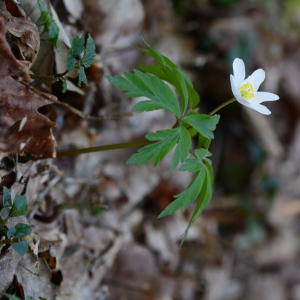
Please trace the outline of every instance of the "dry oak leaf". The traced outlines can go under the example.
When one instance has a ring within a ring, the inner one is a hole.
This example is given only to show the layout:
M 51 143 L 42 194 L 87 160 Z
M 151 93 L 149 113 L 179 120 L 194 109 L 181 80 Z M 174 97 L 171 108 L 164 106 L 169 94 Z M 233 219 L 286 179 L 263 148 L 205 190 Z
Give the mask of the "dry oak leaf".
M 26 79 L 30 79 L 29 71 L 28 66 L 29 62 L 27 61 L 18 61 L 13 54 L 9 45 L 6 39 L 6 26 L 4 20 L 0 16 L 0 46 L 1 44 L 0 51 L 0 76 L 18 76 L 22 77 Z
M 23 156 L 25 152 L 38 157 L 56 157 L 56 141 L 50 130 L 56 125 L 46 117 L 38 112 L 37 109 L 46 105 L 52 104 L 52 101 L 48 100 L 36 93 L 28 89 L 11 77 L 0 77 L 0 128 L 6 130 L 6 133 L 0 139 L 0 151 L 13 153 L 18 153 Z M 57 99 L 55 96 L 46 94 L 49 99 Z
M 26 17 L 24 12 L 14 0 L 0 0 L 0 15 L 4 20 L 8 31 L 7 38 L 13 52 L 17 59 L 30 61 L 30 64 L 34 62 L 36 57 L 39 50 L 40 40 L 39 32 L 37 27 L 31 20 Z

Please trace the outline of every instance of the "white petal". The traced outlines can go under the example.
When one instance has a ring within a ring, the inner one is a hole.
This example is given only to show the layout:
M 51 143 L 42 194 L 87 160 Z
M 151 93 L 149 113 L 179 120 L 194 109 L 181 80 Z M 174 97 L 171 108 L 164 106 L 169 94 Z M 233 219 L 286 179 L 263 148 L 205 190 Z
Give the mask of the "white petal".
M 233 69 L 235 80 L 237 86 L 238 88 L 243 81 L 244 81 L 245 77 L 245 65 L 242 59 L 236 58 L 233 63 Z
M 264 81 L 265 77 L 265 71 L 263 69 L 259 69 L 257 70 L 245 80 L 244 81 L 241 85 L 245 84 L 249 82 L 252 86 L 254 90 L 254 92 L 256 92 L 263 81 Z
M 230 79 L 232 92 L 234 96 L 237 94 L 239 94 L 238 87 L 236 86 L 236 82 L 234 76 L 232 75 L 230 75 Z
M 249 100 L 249 102 L 253 104 L 258 104 L 267 101 L 275 101 L 279 99 L 279 96 L 275 94 L 267 92 L 256 92 L 255 97 L 254 99 Z
M 248 106 L 246 107 L 250 106 L 250 102 L 246 100 L 239 94 L 236 94 L 234 95 L 238 102 L 243 105 Z
M 252 104 L 248 107 L 250 108 L 257 111 L 262 114 L 266 115 L 270 115 L 271 114 L 270 110 L 266 107 L 260 104 Z

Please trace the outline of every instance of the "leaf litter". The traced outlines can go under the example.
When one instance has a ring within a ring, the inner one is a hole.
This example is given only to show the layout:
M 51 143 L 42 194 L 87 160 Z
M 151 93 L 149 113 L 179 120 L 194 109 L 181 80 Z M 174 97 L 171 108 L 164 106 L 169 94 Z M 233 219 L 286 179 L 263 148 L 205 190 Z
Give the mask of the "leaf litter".
M 1 270 L 0 291 L 1 295 L 11 284 L 12 291 L 21 291 L 16 283 L 12 284 L 14 274 L 28 296 L 52 299 L 163 299 L 233 299 L 299 299 L 297 269 L 299 249 L 296 226 L 300 210 L 296 203 L 299 194 L 298 161 L 299 111 L 296 107 L 298 86 L 293 83 L 298 72 L 295 42 L 298 38 L 280 34 L 269 27 L 261 31 L 260 18 L 249 18 L 249 14 L 265 15 L 258 3 L 247 10 L 247 1 L 222 9 L 205 2 L 193 1 L 193 8 L 181 6 L 181 18 L 196 18 L 182 27 L 191 34 L 189 42 L 177 36 L 169 29 L 173 27 L 170 6 L 164 1 L 126 1 L 126 12 L 113 1 L 79 1 L 81 6 L 71 17 L 84 22 L 97 44 L 106 74 L 117 75 L 136 67 L 140 54 L 132 49 L 131 42 L 138 43 L 141 26 L 145 21 L 145 34 L 163 49 L 166 56 L 174 55 L 175 50 L 184 47 L 184 51 L 177 51 L 178 64 L 184 64 L 202 91 L 201 105 L 210 110 L 212 104 L 207 97 L 217 106 L 224 96 L 228 82 L 222 79 L 227 71 L 224 56 L 249 49 L 270 49 L 251 56 L 251 64 L 267 66 L 280 73 L 279 61 L 293 72 L 284 71 L 281 89 L 287 94 L 285 107 L 274 108 L 274 118 L 262 123 L 258 117 L 233 109 L 221 115 L 228 123 L 226 134 L 216 132 L 214 156 L 214 164 L 218 169 L 217 187 L 211 204 L 196 222 L 180 252 L 178 246 L 192 213 L 188 208 L 184 215 L 180 211 L 164 220 L 156 220 L 157 215 L 172 201 L 172 196 L 181 192 L 190 181 L 174 171 L 170 178 L 169 171 L 172 155 L 168 155 L 164 164 L 155 170 L 150 166 L 125 166 L 125 162 L 136 150 L 120 150 L 26 163 L 26 153 L 34 156 L 53 157 L 56 148 L 54 135 L 60 150 L 139 139 L 145 133 L 172 126 L 173 121 L 168 114 L 157 115 L 153 113 L 115 121 L 105 121 L 100 124 L 93 121 L 82 121 L 59 107 L 55 109 L 56 115 L 49 120 L 44 114 L 50 115 L 52 101 L 34 93 L 9 76 L 19 76 L 29 80 L 28 65 L 33 62 L 37 46 L 33 42 L 38 36 L 32 26 L 33 38 L 26 40 L 22 34 L 14 34 L 13 39 L 26 55 L 20 56 L 9 48 L 0 48 L 0 55 L 6 59 L 0 61 L 2 97 L 6 94 L 5 107 L 0 110 L 7 117 L 1 119 L 1 150 L 4 155 L 0 166 L 3 172 L 2 183 L 9 182 L 16 171 L 21 181 L 9 185 L 15 196 L 23 194 L 27 195 L 29 211 L 27 219 L 41 239 L 38 252 L 46 252 L 57 261 L 54 271 L 56 280 L 62 272 L 61 286 L 52 282 L 52 275 L 44 258 L 37 259 L 30 251 L 21 259 L 11 247 L 5 248 L 0 257 Z M 51 93 L 79 109 L 86 108 L 90 113 L 124 111 L 135 104 L 102 81 L 82 88 L 95 97 L 87 106 L 85 95 L 74 96 L 71 91 L 62 97 L 56 82 Z M 56 210 L 58 205 L 97 201 L 105 192 L 104 203 L 109 209 L 101 216 L 92 215 L 89 210 Z M 265 179 L 257 180 L 261 172 L 270 177 L 278 177 L 281 182 L 290 182 L 273 199 L 275 206 L 268 218 L 261 219 L 274 185 Z M 80 30 L 66 19 L 67 11 L 72 11 L 72 1 L 65 1 L 66 7 L 61 4 L 54 7 L 66 34 L 73 38 Z M 250 160 L 261 151 L 256 142 L 261 141 L 267 156 L 263 158 L 264 165 L 260 169 Z M 284 167 L 279 170 L 278 156 L 283 142 L 289 145 L 289 155 L 284 157 Z M 250 187 L 251 202 L 244 197 L 238 200 L 230 192 Z M 243 130 L 245 122 L 249 124 L 264 124 L 259 135 L 250 126 L 247 134 Z M 46 131 L 40 131 L 29 121 L 35 118 L 48 127 Z M 250 37 L 250 29 L 264 35 L 254 42 Z M 7 45 L 4 28 L 0 20 L 1 44 Z M 20 11 L 6 9 L 14 18 L 14 23 L 20 16 Z M 19 153 L 21 162 L 15 166 L 11 153 Z M 36 59 L 35 73 L 44 68 L 40 60 Z M 18 101 L 7 95 L 16 91 L 22 96 Z M 235 11 L 240 16 L 228 18 L 228 9 Z M 40 264 L 39 276 L 34 276 L 35 266 L 38 260 Z M 211 47 L 211 53 L 197 52 L 202 47 Z M 44 148 L 35 146 L 45 140 L 50 144 Z M 272 131 L 272 151 L 268 151 Z M 236 171 L 236 165 L 243 167 L 245 171 Z M 172 47 L 166 47 L 167 41 L 172 40 Z M 253 176 L 240 176 L 246 171 Z M 217 77 L 219 89 L 214 88 Z M 202 37 L 205 29 L 208 40 Z M 245 42 L 240 36 L 249 36 Z M 54 50 L 49 47 L 46 56 Z M 273 84 L 273 93 L 279 84 Z M 249 157 L 245 158 L 246 145 Z M 255 239 L 254 245 L 248 235 Z M 287 23 L 294 19 L 289 17 Z

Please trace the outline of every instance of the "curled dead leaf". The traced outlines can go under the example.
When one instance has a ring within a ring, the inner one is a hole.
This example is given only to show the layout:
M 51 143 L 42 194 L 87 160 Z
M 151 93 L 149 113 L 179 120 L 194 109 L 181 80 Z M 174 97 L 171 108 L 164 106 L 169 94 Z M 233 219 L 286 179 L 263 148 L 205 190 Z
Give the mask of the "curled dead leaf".
M 52 102 L 28 89 L 10 77 L 0 77 L 0 127 L 4 132 L 0 138 L 0 151 L 7 153 L 18 153 L 21 155 L 28 153 L 38 157 L 56 157 L 56 142 L 51 132 L 51 128 L 55 127 L 55 124 L 46 117 L 38 112 L 37 109 L 46 105 L 52 104 Z M 51 98 L 55 98 L 52 94 Z
M 38 28 L 31 20 L 26 17 L 24 12 L 15 1 L 11 0 L 0 0 L 0 15 L 4 20 L 8 31 L 7 35 L 7 39 L 16 58 L 20 60 L 25 60 L 30 61 L 31 65 L 33 63 L 37 55 L 39 48 L 40 41 Z
M 28 66 L 29 62 L 27 61 L 18 61 L 13 54 L 9 44 L 8 43 L 6 39 L 6 33 L 7 31 L 6 26 L 4 20 L 0 16 L 0 45 L 1 43 L 0 52 L 0 76 L 19 76 L 28 79 L 30 78 Z

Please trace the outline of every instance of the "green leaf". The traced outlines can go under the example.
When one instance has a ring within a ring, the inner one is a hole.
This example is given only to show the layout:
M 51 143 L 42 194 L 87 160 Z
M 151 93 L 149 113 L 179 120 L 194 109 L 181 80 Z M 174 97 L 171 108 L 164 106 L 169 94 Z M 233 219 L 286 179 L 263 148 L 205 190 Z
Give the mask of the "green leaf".
M 187 171 L 191 173 L 199 171 L 200 169 L 204 167 L 204 164 L 207 159 L 207 157 L 211 156 L 211 153 L 206 149 L 196 149 L 195 152 L 196 158 L 189 158 L 184 161 L 184 164 L 182 164 L 179 170 L 180 171 Z
M 93 215 L 102 215 L 106 212 L 105 211 L 104 209 L 100 207 L 97 207 L 95 208 L 91 211 L 92 216 Z
M 191 137 L 188 131 L 184 126 L 180 125 L 179 130 L 179 140 L 176 148 L 173 155 L 171 163 L 171 172 L 178 166 L 179 162 L 179 160 L 182 164 L 187 157 L 188 156 L 191 145 Z
M 185 113 L 188 102 L 192 108 L 199 103 L 200 99 L 198 94 L 189 83 L 185 78 L 187 77 L 182 70 L 180 70 L 176 65 L 175 68 L 168 65 L 166 66 L 160 66 L 160 67 L 148 65 L 149 66 L 138 66 L 139 69 L 146 73 L 154 75 L 160 79 L 165 81 L 176 87 L 176 93 L 180 96 L 183 103 L 183 114 Z
M 54 19 L 51 16 L 49 27 L 49 42 L 53 45 L 54 45 L 57 50 L 59 51 L 60 49 L 60 43 L 58 42 L 59 32 L 59 28 Z
M 48 12 L 48 9 L 45 2 L 43 1 L 45 0 L 37 0 L 39 7 L 39 8 L 41 11 L 42 12 Z
M 203 183 L 205 179 L 205 172 L 204 167 L 203 169 L 197 172 L 194 178 L 186 190 L 185 190 L 181 193 L 175 196 L 176 200 L 175 200 L 167 206 L 163 212 L 157 217 L 159 218 L 164 217 L 172 214 L 183 206 L 183 211 L 185 211 L 189 204 L 196 200 L 202 188 Z
M 58 52 L 60 48 L 60 44 L 58 40 L 59 34 L 59 28 L 55 21 L 52 17 L 44 0 L 36 0 L 38 1 L 39 9 L 41 10 L 41 14 L 40 21 L 39 23 L 44 25 L 44 29 L 43 32 L 48 32 L 48 38 L 50 43 L 55 46 Z
M 63 87 L 62 92 L 63 93 L 65 93 L 67 90 L 67 81 L 65 77 L 62 84 Z
M 188 104 L 188 96 L 189 98 L 187 84 L 178 67 L 172 67 L 168 65 L 162 65 L 161 67 L 149 66 L 138 66 L 140 67 L 138 68 L 147 73 L 154 75 L 160 79 L 166 81 L 176 87 L 176 91 L 179 96 L 180 96 L 182 103 L 182 113 L 183 115 L 186 111 Z
M 82 66 L 81 65 L 78 71 L 79 78 L 78 85 L 80 88 L 81 86 L 81 82 L 84 82 L 87 86 L 88 84 L 87 79 L 85 73 L 84 67 Z
M 199 160 L 202 160 L 207 158 L 208 157 L 212 156 L 212 154 L 206 149 L 200 148 L 202 149 L 197 149 L 195 150 L 195 154 Z
M 211 139 L 215 138 L 214 137 L 213 131 L 214 131 L 218 122 L 219 122 L 220 116 L 218 115 L 211 116 L 203 114 L 198 114 L 196 115 L 190 115 L 184 118 L 183 121 L 184 122 L 188 124 L 194 128 L 206 138 Z
M 122 77 L 118 76 L 110 77 L 112 76 L 106 76 L 110 83 L 111 83 L 117 88 L 129 91 L 124 95 L 127 97 L 146 97 L 151 100 L 146 101 L 142 101 L 137 104 L 132 110 L 136 112 L 151 111 L 159 109 L 165 109 L 169 110 L 173 113 L 178 117 L 180 115 L 178 102 L 170 87 L 157 77 L 150 74 L 147 75 L 137 70 L 134 70 L 134 74 L 124 73 L 126 79 Z
M 11 228 L 7 231 L 7 235 L 8 239 L 13 238 L 18 238 L 23 236 L 28 235 L 32 232 L 32 227 L 29 225 L 21 223 L 20 223 Z M 11 245 L 18 253 L 18 254 L 22 256 L 23 255 L 27 252 L 28 248 L 28 242 L 26 241 L 22 241 L 24 242 L 16 243 L 12 243 Z
M 139 65 L 138 68 L 139 69 L 144 72 L 147 73 L 151 74 L 157 77 L 162 80 L 166 81 L 171 84 L 174 85 L 175 81 L 166 74 L 162 69 L 162 68 L 155 66 L 150 65 L 142 66 Z
M 9 239 L 13 237 L 15 238 L 20 237 L 22 236 L 31 234 L 32 230 L 32 227 L 30 225 L 22 223 L 19 223 L 14 226 L 15 227 L 10 228 L 7 232 L 7 236 Z
M 11 200 L 11 196 L 8 189 L 4 185 L 3 190 L 3 207 L 5 208 L 6 212 L 9 212 L 12 206 Z
M 205 159 L 204 162 L 208 170 L 210 175 L 211 185 L 212 187 L 214 183 L 214 175 L 211 162 L 209 159 Z
M 48 300 L 46 298 L 40 297 L 39 296 L 39 300 Z
M 156 50 L 151 48 L 146 42 L 142 37 L 142 39 L 148 49 L 145 49 L 137 47 L 139 50 L 150 56 L 151 56 L 157 60 L 159 64 L 164 65 L 166 65 L 165 61 L 162 54 L 161 54 L 157 51 Z
M 204 148 L 208 149 L 210 145 L 211 141 L 211 139 L 209 139 L 205 138 L 202 134 L 198 133 L 197 149 L 198 148 Z
M 182 246 L 188 234 L 189 230 L 200 215 L 203 210 L 208 204 L 210 200 L 212 195 L 212 191 L 211 187 L 212 187 L 211 181 L 210 174 L 206 166 L 205 167 L 204 169 L 206 174 L 202 189 L 201 188 L 200 196 L 197 202 L 197 204 L 191 219 L 187 228 L 185 231 L 180 247 Z
M 186 86 L 188 91 L 188 97 L 190 106 L 193 107 L 199 103 L 200 99 L 198 93 L 194 89 L 192 83 L 186 74 L 177 66 L 169 59 L 150 47 L 143 38 L 143 40 L 147 48 L 148 49 L 137 48 L 146 54 L 156 59 L 157 61 L 158 67 L 152 66 L 138 66 L 143 71 L 152 74 L 163 80 L 168 82 L 176 87 L 177 91 L 180 92 L 180 86 L 182 85 L 181 78 L 186 82 Z M 168 74 L 168 70 L 176 70 L 176 76 Z M 183 103 L 183 115 L 185 112 L 185 103 Z M 184 97 L 181 101 L 185 101 Z M 184 95 L 178 94 L 182 97 Z M 176 79 L 177 76 L 177 81 Z
M 22 215 L 26 215 L 27 213 L 27 201 L 25 196 L 19 196 L 14 199 L 12 207 L 9 214 L 9 217 L 14 217 Z
M 192 108 L 196 106 L 200 101 L 200 99 L 199 95 L 194 89 L 191 84 L 190 86 L 188 83 L 187 87 L 189 96 L 189 103 Z
M 174 85 L 176 88 L 176 93 L 180 95 L 182 106 L 182 110 L 181 115 L 184 115 L 187 109 L 188 105 L 188 91 L 186 82 L 183 77 L 182 74 L 177 67 L 175 68 L 173 68 L 165 67 L 164 70 L 169 77 L 174 79 Z
M 151 141 L 161 141 L 156 143 L 149 145 L 139 149 L 137 153 L 133 154 L 130 158 L 125 164 L 135 164 L 140 165 L 144 164 L 149 161 L 153 158 L 153 166 L 156 167 L 159 162 L 173 149 L 176 144 L 178 140 L 179 134 L 179 129 L 177 128 L 175 129 L 170 129 L 157 131 L 156 133 L 150 133 L 146 135 L 146 138 Z
M 82 37 L 80 38 L 77 34 L 74 39 L 71 39 L 71 49 L 69 50 L 69 54 L 73 57 L 75 58 L 79 56 L 85 49 L 85 41 L 84 37 Z
M 21 300 L 19 297 L 5 293 L 4 295 L 10 299 L 13 300 Z M 35 300 L 31 297 L 27 297 L 27 300 Z M 40 300 L 48 300 L 45 298 L 39 297 Z
M 96 55 L 95 50 L 96 49 L 95 44 L 91 36 L 89 34 L 88 36 L 85 51 L 82 61 L 82 63 L 87 69 L 92 64 L 94 60 Z
M 193 173 L 198 171 L 199 170 L 203 167 L 203 163 L 202 161 L 197 159 L 198 158 L 190 158 L 186 159 L 179 169 L 179 171 L 188 171 L 189 173 Z
M 21 300 L 19 297 L 5 293 L 4 295 L 8 298 L 12 300 Z
M 178 128 L 165 130 L 161 130 L 154 133 L 150 133 L 145 136 L 150 141 L 160 141 L 154 144 L 148 145 L 138 150 L 138 153 L 133 154 L 126 164 L 136 164 L 140 165 L 145 163 L 149 161 L 153 158 L 153 166 L 156 167 L 159 162 L 173 149 L 177 142 L 178 143 L 172 157 L 171 172 L 176 168 L 179 163 L 184 161 L 188 155 L 191 144 L 191 138 L 188 131 L 183 125 Z
M 70 71 L 74 69 L 76 65 L 76 59 L 72 56 L 69 54 L 67 58 L 67 70 Z

